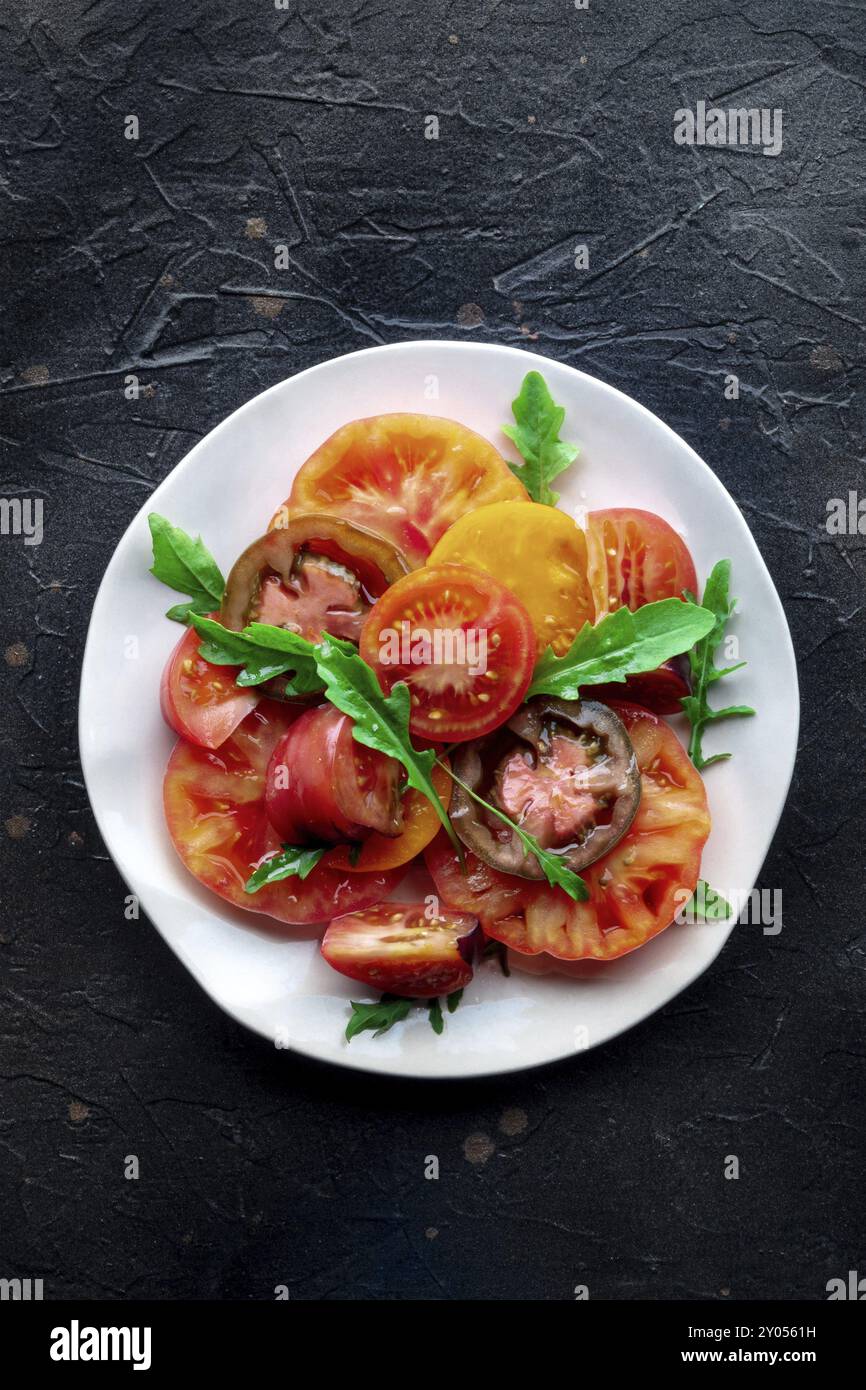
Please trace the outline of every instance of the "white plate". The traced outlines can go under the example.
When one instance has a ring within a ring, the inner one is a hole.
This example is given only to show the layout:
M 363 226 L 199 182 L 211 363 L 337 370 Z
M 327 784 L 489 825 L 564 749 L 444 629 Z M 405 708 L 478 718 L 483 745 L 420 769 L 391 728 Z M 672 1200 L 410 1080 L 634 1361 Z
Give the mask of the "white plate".
M 502 1073 L 549 1062 L 604 1042 L 644 1019 L 696 979 L 715 958 L 731 929 L 714 925 L 673 926 L 641 950 L 577 979 L 502 974 L 492 961 L 482 966 L 441 1036 L 434 1035 L 423 1010 L 378 1039 L 366 1032 L 347 1044 L 343 1036 L 351 998 L 370 994 L 332 971 L 319 957 L 316 933 L 304 928 L 288 942 L 260 934 L 253 915 L 234 910 L 204 889 L 183 869 L 172 848 L 162 817 L 161 776 L 174 739 L 159 717 L 158 686 L 162 666 L 180 631 L 163 617 L 171 595 L 149 575 L 151 549 L 146 514 L 154 509 L 191 533 L 200 533 L 225 572 L 284 499 L 298 466 L 326 436 L 349 419 L 392 411 L 427 412 L 457 419 L 486 436 L 511 458 L 516 456 L 500 430 L 527 369 L 542 369 L 555 399 L 566 407 L 566 437 L 581 442 L 579 463 L 556 481 L 566 510 L 627 504 L 659 512 L 684 535 L 694 556 L 701 585 L 715 560 L 729 556 L 741 612 L 733 624 L 747 668 L 724 682 L 723 702 L 754 704 L 759 716 L 720 724 L 707 734 L 706 746 L 735 754 L 706 774 L 713 825 L 701 874 L 729 897 L 749 893 L 760 870 L 785 802 L 794 764 L 799 716 L 797 673 L 791 640 L 781 603 L 745 520 L 717 478 L 681 438 L 633 399 L 577 370 L 517 349 L 473 343 L 411 342 L 353 353 L 305 371 L 254 398 L 205 437 L 159 486 L 118 543 L 96 598 L 84 657 L 80 704 L 80 746 L 87 787 L 99 828 L 118 869 L 161 934 L 209 995 L 237 1021 L 304 1054 L 354 1068 L 411 1077 L 454 1078 Z

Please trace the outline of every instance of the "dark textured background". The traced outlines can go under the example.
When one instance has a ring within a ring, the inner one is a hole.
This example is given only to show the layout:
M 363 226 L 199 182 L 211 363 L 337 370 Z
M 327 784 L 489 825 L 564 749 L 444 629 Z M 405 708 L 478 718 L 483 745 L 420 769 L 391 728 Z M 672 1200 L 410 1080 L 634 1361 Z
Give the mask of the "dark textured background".
M 283 12 L 269 0 L 136 4 L 110 0 L 23 0 L 2 15 L 2 495 L 44 496 L 47 534 L 40 548 L 3 536 L 3 906 L 0 946 L 0 1275 L 44 1277 L 47 1296 L 269 1298 L 279 1282 L 298 1298 L 569 1299 L 580 1282 L 597 1298 L 823 1298 L 827 1279 L 866 1265 L 863 1237 L 863 616 L 864 538 L 827 536 L 826 500 L 863 484 L 863 93 L 863 7 L 853 4 L 601 3 L 579 13 L 568 0 L 294 2 Z M 253 394 L 307 365 L 367 345 L 426 336 L 518 343 L 582 367 L 632 394 L 672 424 L 707 459 L 745 511 L 784 600 L 800 659 L 804 719 L 795 787 L 761 882 L 784 890 L 785 930 L 775 939 L 742 927 L 709 973 L 661 1014 L 606 1048 L 553 1068 L 492 1083 L 428 1086 L 380 1082 L 278 1054 L 219 1014 L 147 924 L 123 920 L 123 886 L 95 830 L 78 767 L 75 727 L 78 674 L 91 600 L 116 541 L 151 489 L 204 433 Z M 784 151 L 776 160 L 749 149 L 682 149 L 672 143 L 673 110 L 701 99 L 784 108 Z M 571 268 L 575 242 L 590 246 L 590 271 Z M 273 244 L 291 247 L 291 270 L 274 270 Z M 423 139 L 423 116 L 439 114 L 440 141 Z M 740 400 L 723 399 L 725 373 L 740 375 Z M 126 1154 L 140 1156 L 141 1180 L 122 1179 Z M 137 402 L 123 398 L 127 372 L 146 387 Z M 423 1180 L 425 1155 L 439 1155 L 440 1181 Z M 722 1179 L 728 1153 L 741 1158 L 740 1181 Z M 125 115 L 139 116 L 139 142 L 123 138 Z

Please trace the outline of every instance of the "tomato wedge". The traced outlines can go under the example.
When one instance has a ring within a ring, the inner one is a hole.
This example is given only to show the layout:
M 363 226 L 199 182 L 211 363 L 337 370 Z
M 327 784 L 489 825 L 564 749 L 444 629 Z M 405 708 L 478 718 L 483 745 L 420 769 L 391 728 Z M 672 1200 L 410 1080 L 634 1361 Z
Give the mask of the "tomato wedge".
M 589 513 L 587 524 L 589 579 L 595 603 L 597 619 L 620 607 L 626 606 L 633 611 L 647 603 L 671 597 L 680 597 L 684 589 L 696 593 L 697 581 L 693 560 L 683 539 L 664 519 L 653 513 L 636 509 L 614 508 Z
M 432 565 L 457 562 L 475 566 L 505 583 L 528 610 L 537 636 L 539 656 L 550 645 L 558 656 L 564 654 L 585 622 L 594 622 L 595 607 L 587 575 L 587 548 L 585 534 L 568 514 L 552 507 L 530 502 L 504 501 L 478 508 L 458 519 L 435 546 L 427 564 Z
M 532 884 L 489 867 L 468 853 L 465 876 L 445 835 L 439 835 L 424 854 L 441 899 L 455 909 L 478 915 L 486 934 L 529 956 L 542 952 L 563 960 L 591 959 L 611 960 L 638 948 L 669 925 L 685 898 L 696 888 L 702 851 L 711 827 L 704 784 L 672 730 L 657 716 L 634 705 L 611 704 L 629 732 L 641 774 L 641 803 L 630 828 L 614 849 L 581 873 L 591 893 L 588 902 L 574 903 L 561 889 Z
M 443 742 L 456 742 L 477 738 L 505 721 L 521 703 L 530 682 L 536 654 L 536 639 L 529 614 L 517 598 L 494 577 L 465 565 L 429 566 L 398 581 L 375 604 L 363 628 L 359 647 L 362 657 L 373 666 L 386 693 L 399 681 L 407 682 L 411 697 L 410 730 L 417 736 Z
M 306 512 L 332 513 L 386 537 L 405 555 L 414 569 L 422 565 L 436 541 L 459 516 L 477 506 L 503 499 L 527 500 L 527 493 L 494 446 L 477 433 L 454 421 L 434 416 L 407 413 L 381 415 L 349 422 L 331 436 L 301 465 L 288 499 L 272 518 L 271 527 L 280 527 Z
M 403 870 L 351 875 L 320 862 L 304 880 L 294 877 L 268 886 L 251 895 L 243 887 L 262 859 L 280 848 L 281 843 L 268 818 L 264 798 L 266 768 L 274 746 L 297 715 L 290 707 L 263 700 L 216 751 L 203 749 L 181 739 L 170 756 L 164 782 L 164 806 L 167 825 L 174 847 L 186 867 L 202 884 L 233 905 L 292 925 L 309 924 L 328 920 L 336 912 L 348 912 L 386 898 L 402 879 Z
M 331 922 L 322 941 L 322 955 L 335 970 L 371 988 L 406 997 L 431 998 L 447 994 L 468 984 L 473 974 L 472 963 L 480 936 L 477 918 L 464 913 L 444 911 L 437 915 L 429 915 L 424 903 L 394 902 L 378 904 L 340 916 Z
M 401 823 L 399 791 L 400 765 L 397 761 L 354 740 L 352 719 L 328 703 L 304 712 L 276 743 L 267 768 L 265 797 L 268 817 L 283 841 L 292 844 L 361 840 L 375 829 L 382 837 L 398 835 Z
M 373 832 L 355 852 L 344 846 L 339 846 L 329 853 L 325 861 L 329 866 L 352 872 L 380 871 L 406 865 L 426 848 L 436 835 L 441 824 L 435 808 L 425 795 L 413 788 L 407 788 L 403 794 L 401 803 L 402 821 L 400 832 L 395 836 Z M 431 780 L 446 810 L 450 805 L 454 784 L 445 769 L 434 764 Z
M 192 627 L 183 634 L 168 659 L 162 675 L 160 691 L 161 712 L 167 724 L 180 736 L 201 747 L 212 749 L 220 747 L 238 725 L 258 704 L 260 692 L 239 687 L 231 675 L 231 668 L 211 664 L 201 657 L 198 650 L 201 639 Z

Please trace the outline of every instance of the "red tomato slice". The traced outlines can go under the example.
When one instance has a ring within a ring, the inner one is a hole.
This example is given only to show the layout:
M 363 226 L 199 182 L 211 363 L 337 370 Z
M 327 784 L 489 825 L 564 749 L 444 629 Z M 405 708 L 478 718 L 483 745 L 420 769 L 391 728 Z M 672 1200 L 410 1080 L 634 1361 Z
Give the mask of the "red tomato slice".
M 581 697 L 607 703 L 618 700 L 641 705 L 657 714 L 668 715 L 682 713 L 681 699 L 691 694 L 691 681 L 687 656 L 679 656 L 668 661 L 654 671 L 630 676 L 624 683 L 612 683 L 586 688 L 581 691 Z
M 162 675 L 160 693 L 161 712 L 167 724 L 180 736 L 201 747 L 212 749 L 219 747 L 259 702 L 259 691 L 239 687 L 232 676 L 230 667 L 214 665 L 201 658 L 198 649 L 201 639 L 193 628 L 189 628 L 182 636 L 168 659 Z
M 374 668 L 386 693 L 400 680 L 408 684 L 411 697 L 410 729 L 415 736 L 442 742 L 458 742 L 477 738 L 503 723 L 521 703 L 531 679 L 537 647 L 532 620 L 521 602 L 494 577 L 468 566 L 451 564 L 429 567 L 400 579 L 376 602 L 361 632 L 360 654 Z
M 303 713 L 277 742 L 268 764 L 265 795 L 268 817 L 283 841 L 293 844 L 362 840 L 373 831 L 397 836 L 400 828 L 399 763 L 394 759 L 370 749 L 353 739 L 353 720 L 328 703 Z
M 472 963 L 476 943 L 479 939 L 477 917 L 447 910 L 436 916 L 428 916 L 424 903 L 385 902 L 338 917 L 331 922 L 322 941 L 322 955 L 335 970 L 373 989 L 406 997 L 431 998 L 447 994 L 468 984 L 473 974 Z
M 391 893 L 403 877 L 403 869 L 367 874 L 347 873 L 318 863 L 304 881 L 295 876 L 247 895 L 243 886 L 263 858 L 280 848 L 280 841 L 267 816 L 264 794 L 266 768 L 274 746 L 298 714 L 289 707 L 263 700 L 216 752 L 179 741 L 170 758 L 164 782 L 165 815 L 172 842 L 183 863 L 201 883 L 235 906 L 296 925 L 326 921 L 337 912 L 348 912 L 381 900 Z
M 560 889 L 532 883 L 489 868 L 467 852 L 467 875 L 462 874 L 456 856 L 444 835 L 439 835 L 424 855 L 442 900 L 457 909 L 476 913 L 487 935 L 531 956 L 542 951 L 563 960 L 591 959 L 610 960 L 632 951 L 666 928 L 697 884 L 702 850 L 711 826 L 704 784 L 672 730 L 659 717 L 634 705 L 611 704 L 628 729 L 641 773 L 641 805 L 629 830 L 612 851 L 581 872 L 591 892 L 588 902 L 575 903 Z
M 634 509 L 615 508 L 588 513 L 587 528 L 589 578 L 596 608 L 596 620 L 623 605 L 633 611 L 647 603 L 671 597 L 681 597 L 683 590 L 696 591 L 697 583 L 695 567 L 686 544 L 675 530 L 662 518 L 650 512 Z
M 526 490 L 491 443 L 462 424 L 440 417 L 407 413 L 383 415 L 352 421 L 335 432 L 305 462 L 295 478 L 290 497 L 272 518 L 271 527 L 285 526 L 290 518 L 308 512 L 333 513 L 390 539 L 415 568 L 422 565 L 436 541 L 459 516 L 475 507 L 502 500 L 529 500 Z

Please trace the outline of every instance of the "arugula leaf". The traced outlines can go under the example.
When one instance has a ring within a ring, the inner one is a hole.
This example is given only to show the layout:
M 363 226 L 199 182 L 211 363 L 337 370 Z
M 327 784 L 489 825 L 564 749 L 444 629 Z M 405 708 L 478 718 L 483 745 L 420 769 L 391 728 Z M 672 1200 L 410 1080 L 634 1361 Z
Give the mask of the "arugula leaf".
M 556 405 L 541 374 L 531 370 L 524 378 L 519 395 L 511 404 L 517 426 L 505 425 L 502 430 L 514 443 L 525 461 L 522 465 L 509 463 L 510 470 L 524 485 L 534 501 L 554 506 L 560 497 L 549 486 L 550 482 L 573 462 L 578 453 L 577 447 L 559 440 L 559 432 L 565 417 L 565 408 Z
M 731 916 L 732 910 L 731 906 L 723 896 L 717 892 L 704 880 L 699 880 L 695 892 L 681 911 L 683 915 L 692 914 L 702 917 L 705 921 L 725 921 Z
M 378 1002 L 372 1003 L 350 1001 L 352 1012 L 345 1034 L 348 1041 L 362 1031 L 369 1030 L 378 1036 L 387 1031 L 398 1022 L 406 1018 L 412 1006 L 426 1006 L 431 1027 L 438 1036 L 444 1031 L 444 1018 L 440 998 L 420 999 L 383 994 Z M 460 989 L 447 996 L 446 1002 L 449 1013 L 454 1013 L 464 992 Z
M 731 598 L 729 592 L 731 560 L 720 560 L 714 567 L 707 581 L 701 607 L 713 616 L 712 626 L 695 644 L 689 654 L 692 682 L 692 695 L 682 698 L 681 703 L 692 727 L 688 752 L 696 767 L 701 770 L 716 762 L 727 759 L 732 755 L 723 752 L 704 759 L 702 748 L 703 733 L 709 723 L 737 716 L 749 716 L 755 713 L 754 708 L 743 705 L 734 705 L 715 710 L 708 704 L 707 693 L 711 684 L 746 665 L 744 660 L 726 668 L 715 667 L 714 656 L 725 635 L 726 625 L 736 607 L 736 600 Z M 687 605 L 696 611 L 697 599 L 687 592 Z
M 175 527 L 159 514 L 151 513 L 148 518 L 153 548 L 153 564 L 150 571 L 157 579 L 174 590 L 189 597 L 186 603 L 175 605 L 165 615 L 178 622 L 187 623 L 191 614 L 208 613 L 220 606 L 225 586 L 225 581 L 213 557 L 207 549 L 200 537 L 194 539 L 180 528 Z
M 375 1036 L 381 1035 L 407 1016 L 415 1000 L 383 995 L 380 1001 L 373 1003 L 351 1001 L 352 1016 L 345 1030 L 345 1036 L 348 1041 L 361 1032 L 367 1030 L 374 1031 Z
M 304 880 L 331 846 L 311 848 L 307 847 L 284 845 L 282 849 L 260 864 L 247 881 L 244 888 L 245 893 L 252 894 L 270 884 L 295 876 Z
M 422 792 L 432 803 L 455 848 L 462 857 L 462 850 L 447 813 L 431 781 L 431 771 L 437 757 L 432 750 L 419 751 L 414 749 L 409 734 L 410 695 L 406 683 L 398 682 L 387 697 L 382 692 L 375 673 L 349 642 L 326 635 L 315 649 L 317 669 L 325 684 L 325 696 L 339 709 L 354 720 L 353 735 L 359 743 L 398 759 L 406 770 L 408 785 Z
M 193 615 L 190 621 L 203 640 L 199 648 L 200 656 L 214 664 L 244 666 L 235 679 L 239 686 L 253 686 L 289 672 L 294 674 L 284 690 L 287 696 L 308 694 L 323 689 L 323 683 L 316 670 L 314 645 L 296 633 L 268 625 L 254 624 L 240 633 L 226 628 L 217 621 Z
M 560 886 L 574 901 L 586 901 L 589 897 L 589 891 L 583 879 L 566 865 L 560 855 L 543 849 L 536 838 L 523 829 L 503 812 L 486 801 L 454 774 L 448 766 L 439 762 L 451 777 L 470 797 L 514 831 L 527 851 L 537 859 L 550 886 Z
M 482 954 L 482 959 L 495 958 L 498 960 L 502 974 L 508 979 L 511 975 L 507 954 L 507 948 L 505 944 L 493 939 L 489 939 L 485 944 Z
M 594 626 L 587 622 L 576 636 L 568 652 L 558 659 L 549 647 L 536 666 L 526 699 L 543 693 L 565 699 L 577 699 L 582 686 L 624 681 L 630 675 L 653 670 L 668 659 L 686 651 L 710 632 L 714 624 L 714 615 L 694 603 L 669 598 L 647 604 L 633 612 L 624 607 L 606 615 Z

